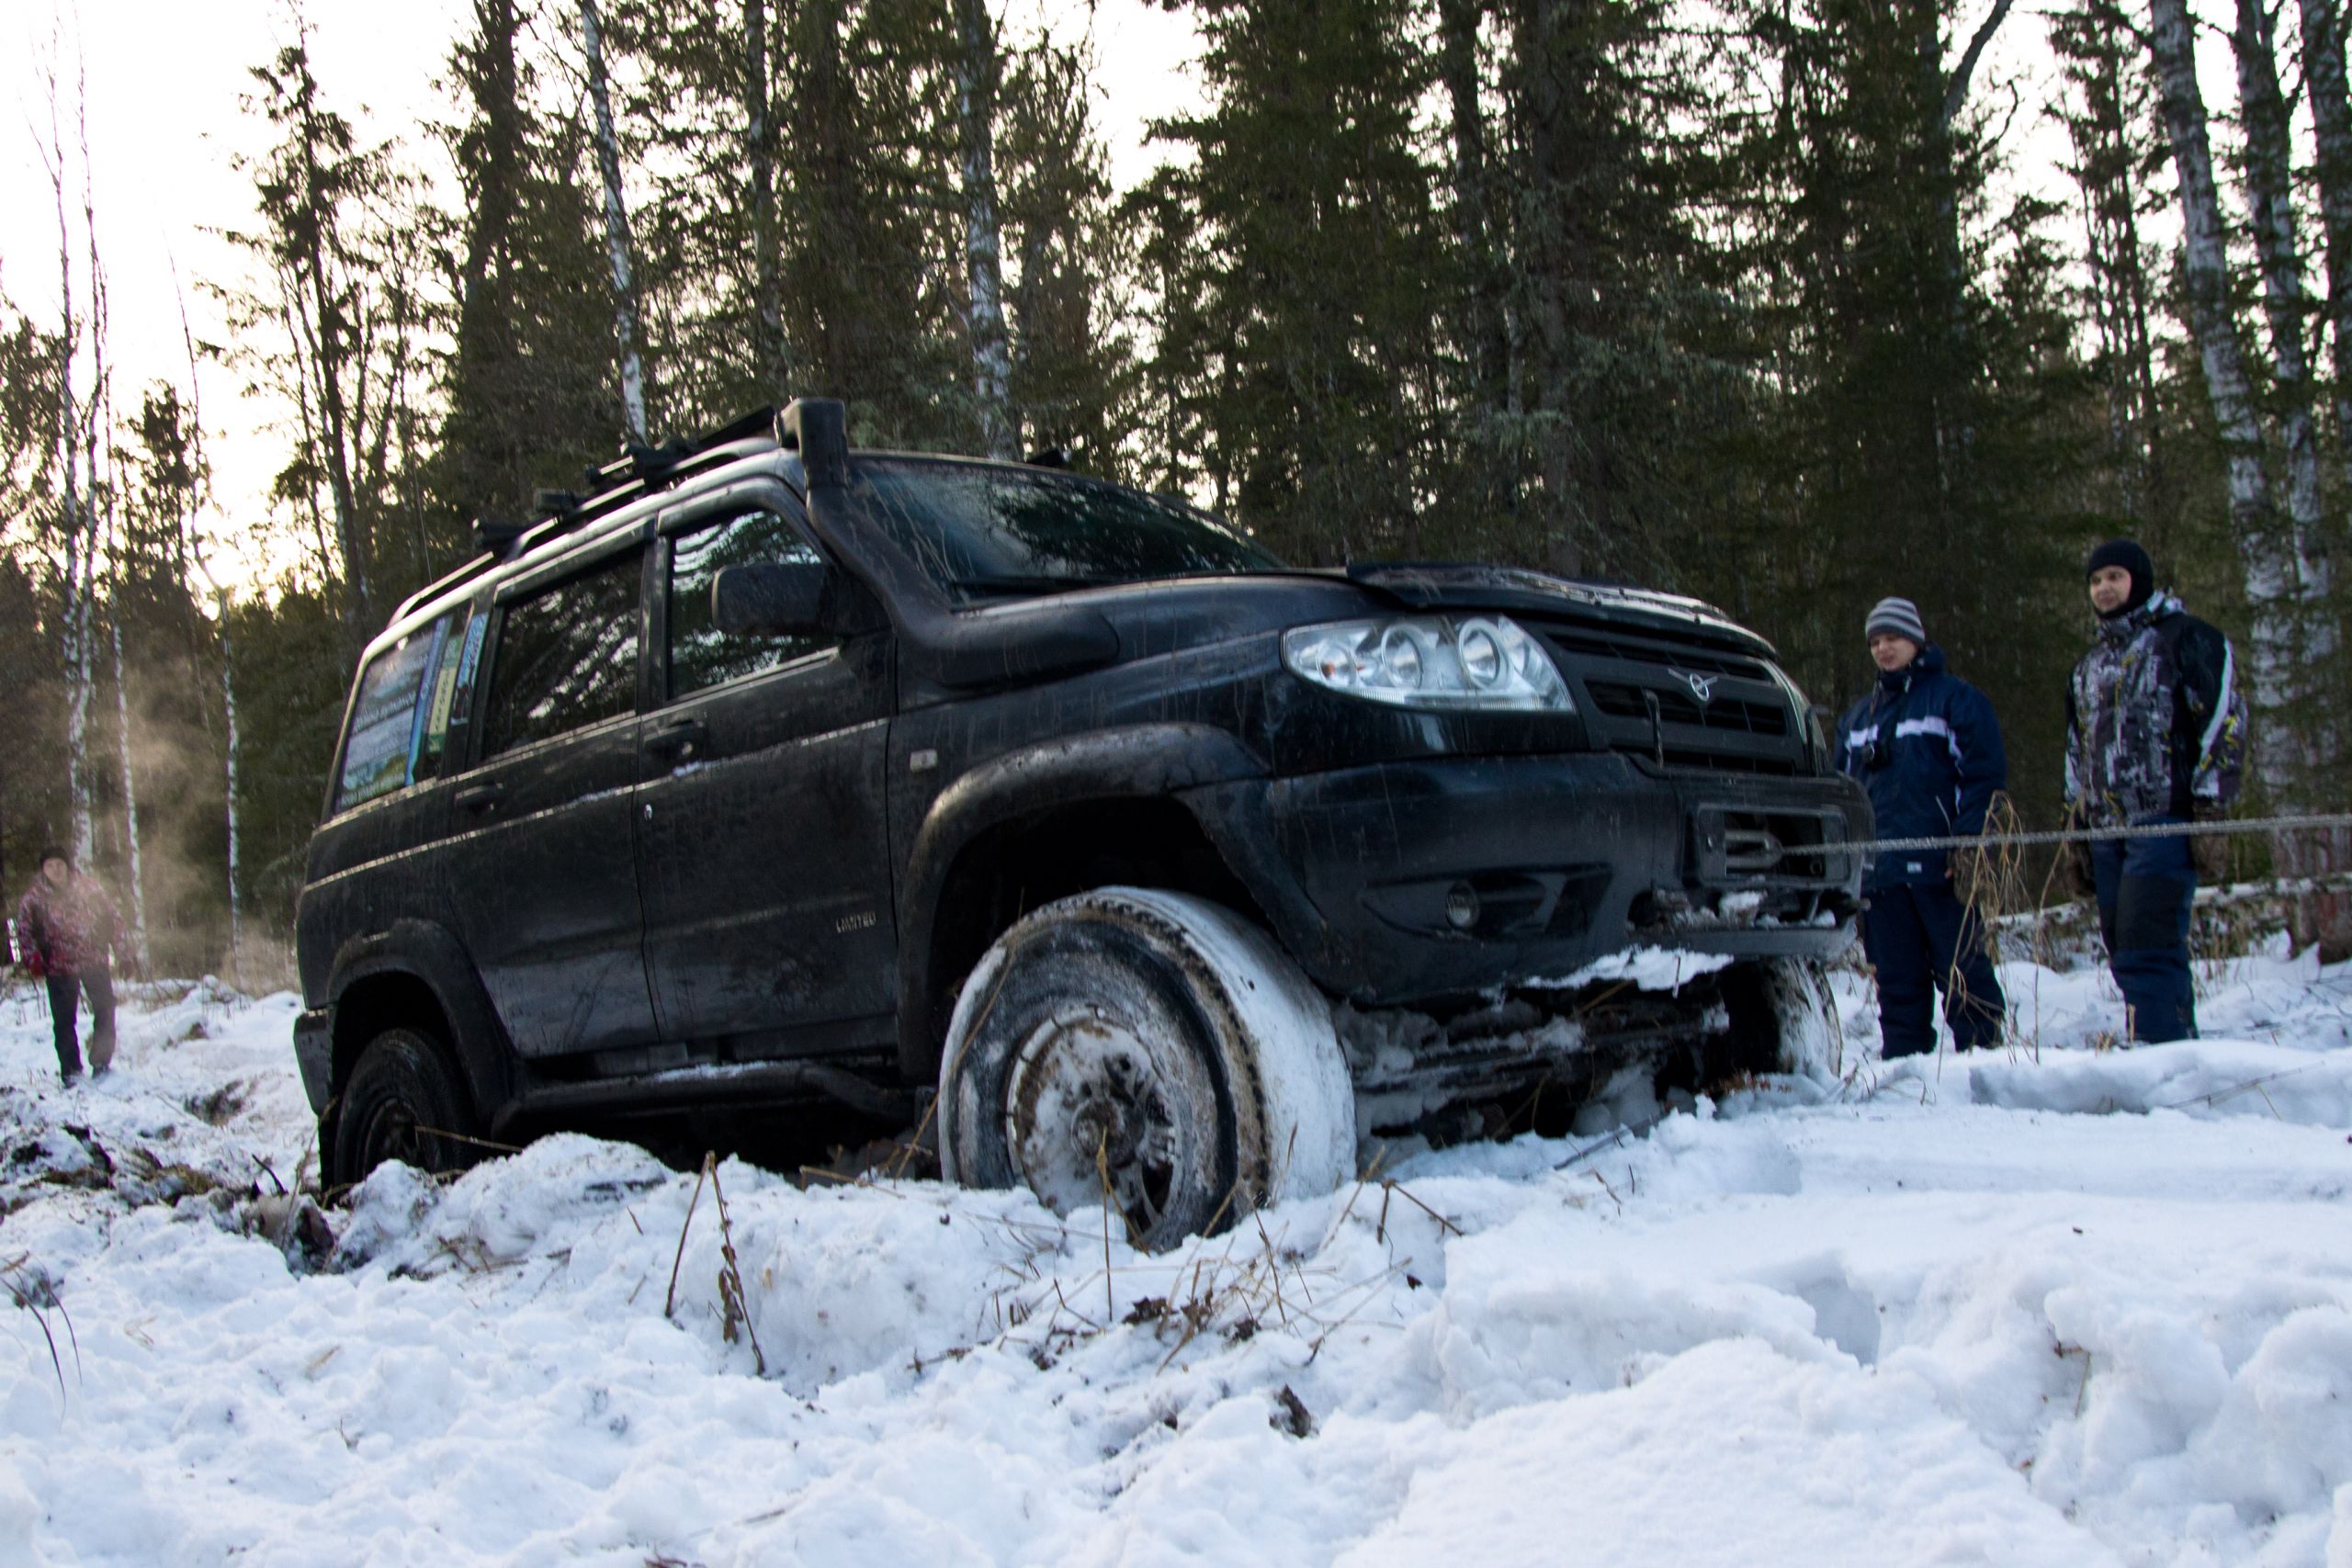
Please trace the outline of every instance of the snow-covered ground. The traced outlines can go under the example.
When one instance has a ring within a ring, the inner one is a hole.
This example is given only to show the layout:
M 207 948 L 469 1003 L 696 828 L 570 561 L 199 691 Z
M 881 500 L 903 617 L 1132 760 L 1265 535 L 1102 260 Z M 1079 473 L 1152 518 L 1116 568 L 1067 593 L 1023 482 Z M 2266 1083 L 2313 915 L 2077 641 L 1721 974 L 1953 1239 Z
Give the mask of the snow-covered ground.
M 1394 1153 L 1384 1179 L 1280 1207 L 1232 1235 L 1156 1258 L 1133 1254 L 1091 1213 L 1062 1222 L 1022 1197 L 889 1181 L 816 1190 L 729 1162 L 714 1190 L 626 1145 L 557 1136 L 438 1190 L 401 1168 L 379 1173 L 328 1238 L 273 1195 L 300 1169 L 310 1132 L 288 1044 L 290 998 L 246 1001 L 208 988 L 130 1011 L 114 1076 L 61 1091 L 33 993 L 0 1000 L 0 1564 L 922 1563 L 2290 1564 L 2352 1568 L 2352 968 L 2324 971 L 2275 949 L 2206 972 L 2205 1042 L 2122 1052 L 2089 1048 L 2120 1009 L 2099 974 L 2004 967 L 2031 1047 L 1882 1066 L 1863 983 L 1842 980 L 1850 1077 L 1840 1092 L 1780 1079 L 1635 1134 Z

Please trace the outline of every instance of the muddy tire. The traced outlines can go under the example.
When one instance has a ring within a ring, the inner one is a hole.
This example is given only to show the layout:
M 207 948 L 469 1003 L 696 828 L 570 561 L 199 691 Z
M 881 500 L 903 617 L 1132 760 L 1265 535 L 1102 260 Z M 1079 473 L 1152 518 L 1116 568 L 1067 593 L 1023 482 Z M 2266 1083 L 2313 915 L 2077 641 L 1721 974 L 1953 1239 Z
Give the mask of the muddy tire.
M 478 1129 L 469 1098 L 448 1057 L 437 1042 L 414 1030 L 401 1028 L 379 1033 L 364 1050 L 339 1098 L 329 1173 L 332 1186 L 356 1185 L 379 1165 L 397 1159 L 431 1174 L 460 1170 L 471 1163 L 480 1147 L 470 1140 Z
M 1732 1022 L 1728 1054 L 1720 1065 L 1738 1072 L 1791 1074 L 1834 1085 L 1846 1066 L 1843 1028 L 1823 964 L 1812 960 L 1777 959 L 1738 965 L 1725 976 L 1724 991 Z
M 1223 1229 L 1265 1202 L 1329 1191 L 1352 1174 L 1355 1138 L 1353 1092 L 1323 998 L 1262 931 L 1220 907 L 1190 896 L 1117 886 L 1077 895 L 1037 910 L 1003 933 L 967 980 L 948 1031 L 938 1104 L 941 1160 L 946 1179 L 978 1188 L 1027 1187 L 1060 1214 L 1106 1203 L 1125 1220 L 1133 1245 L 1158 1251 L 1191 1235 Z

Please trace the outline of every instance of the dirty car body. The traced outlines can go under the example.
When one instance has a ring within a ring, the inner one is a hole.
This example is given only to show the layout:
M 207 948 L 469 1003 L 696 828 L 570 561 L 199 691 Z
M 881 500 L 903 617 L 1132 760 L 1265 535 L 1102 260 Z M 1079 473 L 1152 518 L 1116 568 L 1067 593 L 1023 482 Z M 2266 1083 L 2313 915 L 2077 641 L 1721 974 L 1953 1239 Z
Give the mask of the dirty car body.
M 591 1113 L 826 1098 L 911 1121 L 939 1079 L 950 1011 L 983 952 L 1025 912 L 1094 886 L 1167 887 L 1229 908 L 1263 931 L 1349 1021 L 1407 1013 L 1424 1023 L 1350 1055 L 1361 1091 L 1418 1117 L 1450 1100 L 1516 1092 L 1559 1072 L 1558 1054 L 1524 1047 L 1527 998 L 1585 1020 L 1571 1043 L 1603 1063 L 1610 1027 L 1638 1043 L 1724 1020 L 1711 992 L 1676 1011 L 1578 983 L 1595 962 L 1642 945 L 1746 964 L 1826 956 L 1849 939 L 1869 813 L 1764 640 L 1693 600 L 1492 567 L 1413 564 L 1295 570 L 1186 505 L 1039 467 L 850 450 L 837 404 L 804 400 L 777 418 L 605 470 L 607 485 L 413 598 L 362 659 L 298 910 L 299 1059 L 325 1134 L 370 1043 L 403 1031 L 444 1054 L 458 1082 L 451 1107 L 487 1136 Z

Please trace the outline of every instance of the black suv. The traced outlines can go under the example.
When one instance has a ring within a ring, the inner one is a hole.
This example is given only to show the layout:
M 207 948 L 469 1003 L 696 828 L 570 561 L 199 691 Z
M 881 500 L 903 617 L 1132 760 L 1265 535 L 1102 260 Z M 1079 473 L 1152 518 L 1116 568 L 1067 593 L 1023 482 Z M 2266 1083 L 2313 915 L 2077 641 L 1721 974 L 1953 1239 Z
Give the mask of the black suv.
M 834 1101 L 934 1129 L 944 1174 L 973 1185 L 1028 1184 L 1061 1210 L 1110 1198 L 1141 1242 L 1161 1245 L 1275 1197 L 1327 1189 L 1353 1174 L 1360 1132 L 1499 1123 L 1538 1096 L 1573 1104 L 1631 1066 L 1694 1087 L 1778 1061 L 1816 961 L 1849 941 L 1870 817 L 1860 791 L 1832 771 L 1815 718 L 1763 640 L 1690 599 L 1474 565 L 1289 569 L 1219 521 L 1179 502 L 1032 465 L 849 450 L 840 403 L 806 399 L 693 442 L 634 451 L 527 530 L 484 530 L 483 556 L 405 603 L 360 663 L 298 908 L 299 1058 L 332 1180 L 347 1183 L 390 1157 L 440 1169 L 515 1130 L 621 1113 Z M 1641 948 L 1683 955 L 1679 987 L 1638 985 Z

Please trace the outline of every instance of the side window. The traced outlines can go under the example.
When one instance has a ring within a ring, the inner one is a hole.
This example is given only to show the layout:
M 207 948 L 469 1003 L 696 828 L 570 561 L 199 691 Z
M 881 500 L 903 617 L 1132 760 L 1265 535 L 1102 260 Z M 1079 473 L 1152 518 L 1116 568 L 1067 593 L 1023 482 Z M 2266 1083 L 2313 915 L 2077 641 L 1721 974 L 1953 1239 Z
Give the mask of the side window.
M 632 711 L 636 701 L 640 553 L 633 552 L 506 605 L 492 668 L 482 748 L 484 758 L 526 744 Z
M 754 637 L 729 636 L 712 624 L 711 588 L 717 575 L 725 567 L 753 562 L 821 562 L 822 558 L 780 513 L 763 510 L 724 519 L 680 536 L 673 543 L 669 574 L 667 607 L 669 694 L 674 698 L 767 670 L 833 646 L 833 639 L 823 637 Z
M 462 609 L 438 618 L 379 654 L 362 672 L 338 781 L 334 807 L 338 812 L 403 787 L 413 781 L 436 777 L 447 739 L 461 647 L 466 644 L 470 611 Z

